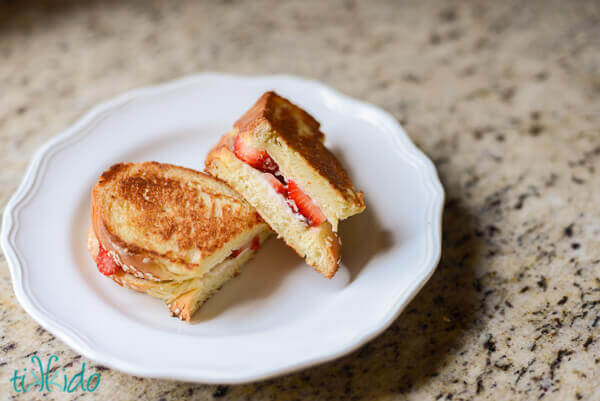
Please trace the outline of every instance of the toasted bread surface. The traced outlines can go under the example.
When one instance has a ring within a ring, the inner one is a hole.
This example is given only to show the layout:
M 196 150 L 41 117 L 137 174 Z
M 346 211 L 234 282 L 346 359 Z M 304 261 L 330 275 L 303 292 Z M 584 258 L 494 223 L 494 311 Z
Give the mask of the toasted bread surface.
M 335 187 L 344 198 L 351 202 L 364 205 L 362 201 L 362 196 L 355 192 L 353 185 L 348 175 L 336 157 L 327 149 L 323 143 L 325 136 L 320 130 L 320 123 L 304 110 L 283 97 L 272 91 L 263 94 L 251 109 L 233 124 L 239 132 L 255 132 L 260 125 L 266 123 L 271 131 L 292 150 L 300 154 L 312 168 L 328 181 L 331 186 Z
M 138 277 L 156 281 L 171 280 L 183 280 L 200 276 L 229 256 L 232 250 L 238 248 L 255 236 L 268 228 L 257 212 L 235 192 L 222 182 L 206 174 L 182 167 L 154 162 L 116 164 L 102 174 L 92 191 L 92 223 L 94 232 L 103 247 L 124 266 Z
M 256 148 L 266 150 L 279 166 L 284 176 L 298 182 L 303 189 L 320 208 L 334 228 L 337 232 L 338 221 L 363 211 L 365 207 L 362 192 L 356 191 L 347 173 L 337 158 L 323 143 L 325 136 L 319 129 L 320 125 L 313 117 L 301 108 L 273 92 L 266 92 L 234 125 L 233 135 L 242 135 L 250 138 Z

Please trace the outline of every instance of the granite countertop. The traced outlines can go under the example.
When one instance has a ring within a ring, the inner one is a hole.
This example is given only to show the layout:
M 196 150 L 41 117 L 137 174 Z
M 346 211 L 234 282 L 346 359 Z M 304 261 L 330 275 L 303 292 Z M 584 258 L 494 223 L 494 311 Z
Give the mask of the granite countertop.
M 532 399 L 555 400 L 600 399 L 600 72 L 600 3 L 592 1 L 474 1 L 280 2 L 275 0 L 206 2 L 116 1 L 0 1 L 0 205 L 4 205 L 16 188 L 35 149 L 97 103 L 132 88 L 162 82 L 195 72 L 216 71 L 249 74 L 290 73 L 317 79 L 345 93 L 379 105 L 395 115 L 419 147 L 434 160 L 446 190 L 442 260 L 436 273 L 395 323 L 378 338 L 342 359 L 277 379 L 236 386 L 209 386 L 133 377 L 97 365 L 81 357 L 35 323 L 22 309 L 13 295 L 6 260 L 0 255 L 0 399 L 191 400 L 219 399 L 346 400 L 511 400 Z M 101 372 L 99 391 L 16 395 L 9 381 L 14 370 L 29 367 L 34 354 L 45 360 L 54 353 L 59 358 L 58 367 L 73 376 L 85 361 L 87 373 Z

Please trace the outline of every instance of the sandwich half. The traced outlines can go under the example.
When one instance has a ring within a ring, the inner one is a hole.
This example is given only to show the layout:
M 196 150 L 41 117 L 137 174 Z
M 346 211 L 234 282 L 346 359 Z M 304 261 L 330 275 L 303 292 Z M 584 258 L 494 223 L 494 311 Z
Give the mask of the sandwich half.
M 206 161 L 206 171 L 227 183 L 247 200 L 278 235 L 312 266 L 327 278 L 333 277 L 339 265 L 341 243 L 337 233 L 338 221 L 362 212 L 365 208 L 362 192 L 356 191 L 348 175 L 336 157 L 324 145 L 324 134 L 319 130 L 320 124 L 304 110 L 274 92 L 266 92 L 234 125 L 233 130 L 225 134 L 208 155 Z
M 254 208 L 224 183 L 206 174 L 182 167 L 152 162 L 116 164 L 103 173 L 92 190 L 91 205 L 92 222 L 87 239 L 88 249 L 100 272 L 124 287 L 143 292 L 165 301 L 172 314 L 188 322 L 196 310 L 229 279 L 236 275 L 243 264 L 249 259 L 272 232 Z

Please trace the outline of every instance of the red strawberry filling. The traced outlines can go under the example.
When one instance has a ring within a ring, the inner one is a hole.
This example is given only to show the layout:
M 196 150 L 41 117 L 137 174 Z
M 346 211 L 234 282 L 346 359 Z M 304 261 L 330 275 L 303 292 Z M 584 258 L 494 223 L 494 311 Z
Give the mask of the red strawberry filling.
M 261 244 L 258 236 L 255 236 L 252 241 L 251 245 L 250 246 L 251 250 L 255 251 L 259 249 Z
M 270 184 L 276 191 L 277 192 L 287 198 L 287 193 L 288 191 L 285 184 L 279 179 L 277 177 L 270 173 L 264 173 L 264 176 Z
M 237 257 L 240 253 L 249 248 L 254 251 L 258 250 L 260 247 L 260 241 L 258 236 L 255 236 L 252 240 L 240 248 L 236 249 L 231 252 L 230 257 L 233 258 Z
M 98 253 L 96 261 L 97 267 L 100 272 L 108 277 L 116 272 L 121 268 L 117 264 L 104 248 L 100 244 L 99 246 Z
M 302 191 L 294 181 L 290 180 L 288 182 L 288 196 L 291 201 L 293 201 L 297 208 L 299 213 L 303 215 L 309 222 L 310 226 L 318 226 L 323 223 L 326 219 L 325 215 L 321 212 L 320 208 L 316 205 L 308 195 Z
M 264 173 L 264 176 L 274 189 L 285 198 L 294 212 L 303 216 L 311 226 L 319 226 L 327 219 L 320 209 L 307 194 L 302 191 L 292 180 L 286 181 L 279 171 L 278 165 L 269 155 L 265 150 L 258 150 L 247 143 L 243 135 L 238 134 L 235 139 L 234 144 L 234 153 L 238 158 L 252 167 Z
M 234 153 L 238 158 L 251 166 L 261 171 L 275 174 L 279 169 L 277 165 L 266 151 L 261 151 L 254 148 L 247 143 L 241 135 L 235 137 L 234 146 Z

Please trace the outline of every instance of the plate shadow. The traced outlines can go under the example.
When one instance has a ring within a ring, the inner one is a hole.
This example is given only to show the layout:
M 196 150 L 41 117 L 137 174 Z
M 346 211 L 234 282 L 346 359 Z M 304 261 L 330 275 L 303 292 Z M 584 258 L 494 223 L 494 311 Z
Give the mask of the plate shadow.
M 392 238 L 390 232 L 382 228 L 377 218 L 373 212 L 369 207 L 367 199 L 366 201 L 367 207 L 364 212 L 341 222 L 339 226 L 339 234 L 342 241 L 342 263 L 348 268 L 350 275 L 350 282 L 356 279 L 363 269 L 374 256 L 385 251 L 391 247 L 392 243 Z
M 191 320 L 190 324 L 198 324 L 215 318 L 230 308 L 239 307 L 251 302 L 269 297 L 291 271 L 299 265 L 299 257 L 287 246 L 283 242 L 272 237 L 256 255 L 249 263 L 242 267 L 240 276 L 228 282 L 212 297 L 204 304 Z M 299 268 L 309 268 L 304 265 Z M 258 276 L 261 280 L 255 280 Z

